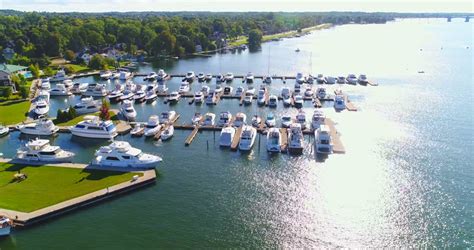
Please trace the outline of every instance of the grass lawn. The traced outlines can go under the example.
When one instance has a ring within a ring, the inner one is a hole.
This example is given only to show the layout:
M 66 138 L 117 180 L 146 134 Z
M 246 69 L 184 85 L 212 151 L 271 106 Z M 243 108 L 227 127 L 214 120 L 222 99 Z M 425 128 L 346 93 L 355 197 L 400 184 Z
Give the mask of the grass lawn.
M 75 168 L 56 167 L 46 166 L 32 166 L 16 165 L 8 163 L 0 163 L 0 208 L 24 212 L 30 212 L 77 197 L 124 182 L 131 180 L 136 173 L 130 173 L 102 170 L 87 170 Z M 27 174 L 28 178 L 20 182 L 12 181 L 14 175 L 19 169 L 23 173 Z
M 97 112 L 93 114 L 85 114 L 77 117 L 73 119 L 66 122 L 61 123 L 57 123 L 57 121 L 53 119 L 53 123 L 54 123 L 58 126 L 72 126 L 77 124 L 79 122 L 84 120 L 82 119 L 86 116 L 91 115 L 99 116 L 99 112 Z M 118 121 L 118 116 L 113 111 L 109 111 L 109 114 L 112 121 Z
M 8 102 L 0 103 L 0 123 L 6 124 L 7 125 L 16 124 L 25 120 L 25 115 L 28 111 L 31 104 L 27 101 L 23 101 L 19 102 L 10 101 L 12 102 Z
M 70 67 L 75 73 L 82 73 L 91 71 L 91 69 L 89 67 L 81 65 L 75 64 L 65 64 L 64 66 Z

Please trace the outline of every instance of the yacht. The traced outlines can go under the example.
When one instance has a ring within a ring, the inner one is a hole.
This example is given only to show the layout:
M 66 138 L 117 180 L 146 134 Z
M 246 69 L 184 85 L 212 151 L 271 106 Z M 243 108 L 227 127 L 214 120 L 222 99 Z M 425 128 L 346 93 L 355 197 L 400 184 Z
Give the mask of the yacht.
M 189 82 L 182 82 L 180 86 L 178 91 L 180 94 L 184 94 L 190 91 L 190 87 Z
M 272 77 L 268 75 L 268 76 L 265 77 L 263 81 L 264 83 L 268 84 L 272 83 L 273 79 Z
M 244 92 L 245 92 L 245 89 L 242 87 L 237 87 L 235 92 L 234 96 L 241 97 Z
M 216 115 L 212 113 L 206 113 L 205 116 L 203 124 L 205 126 L 214 126 L 215 124 L 215 117 Z
M 261 89 L 258 91 L 257 100 L 257 104 L 260 105 L 265 105 L 266 99 L 266 91 L 265 89 Z
M 102 121 L 96 116 L 85 116 L 83 121 L 80 122 L 70 129 L 71 133 L 76 136 L 80 137 L 93 138 L 107 139 L 111 139 L 117 136 L 117 131 L 115 126 L 112 121 L 108 120 L 106 121 Z
M 293 121 L 290 115 L 285 115 L 281 117 L 281 124 L 283 128 L 289 128 L 293 122 Z
M 246 92 L 246 94 L 256 95 L 255 94 L 256 91 L 254 87 L 249 87 Z
M 360 74 L 358 80 L 359 84 L 363 85 L 367 85 L 368 81 L 368 79 L 366 75 L 364 74 Z
M 279 129 L 277 128 L 270 128 L 267 133 L 267 145 L 266 143 L 267 151 L 269 152 L 273 152 L 277 153 L 281 152 L 281 134 Z
M 199 72 L 197 77 L 199 82 L 201 82 L 205 81 L 205 76 L 204 72 Z
M 222 93 L 224 89 L 222 88 L 221 84 L 216 84 L 214 91 L 217 95 L 218 94 Z
M 122 95 L 123 97 L 123 93 L 124 87 L 120 83 L 116 83 L 113 90 L 109 93 L 108 98 L 111 101 L 119 101 L 121 97 Z
M 174 103 L 178 102 L 181 96 L 177 91 L 172 91 L 174 92 L 171 92 L 167 99 L 167 102 Z
M 128 142 L 124 141 L 114 141 L 108 146 L 103 146 L 95 152 L 95 157 L 91 163 L 102 167 L 119 167 L 140 168 L 144 168 L 148 169 L 155 168 L 162 159 L 158 156 L 153 155 L 144 153 L 140 149 L 132 147 Z
M 283 102 L 284 106 L 288 107 L 291 106 L 292 102 L 292 97 L 288 95 L 283 97 Z
M 343 76 L 338 76 L 337 79 L 337 81 L 335 81 L 339 84 L 343 84 L 346 83 L 346 78 Z
M 196 104 L 200 104 L 203 103 L 204 99 L 204 96 L 202 92 L 201 91 L 197 91 L 196 93 L 195 91 L 194 97 L 194 101 Z
M 271 108 L 276 108 L 278 104 L 278 97 L 275 95 L 270 95 L 268 105 Z
M 223 94 L 226 95 L 231 95 L 233 91 L 233 88 L 230 86 L 226 86 L 225 88 L 224 86 Z
M 287 96 L 289 97 L 291 96 L 291 92 L 290 88 L 286 87 L 283 87 L 281 91 L 281 97 L 283 98 Z
M 219 143 L 221 147 L 230 147 L 232 143 L 233 139 L 235 135 L 235 128 L 230 126 L 226 127 L 224 127 L 221 131 L 220 136 Z
M 145 124 L 143 123 L 136 123 L 134 127 L 130 132 L 131 136 L 134 137 L 138 137 L 143 135 L 144 133 L 145 128 Z
M 276 119 L 274 115 L 272 114 L 274 113 L 269 113 L 266 118 L 265 125 L 266 123 L 267 127 L 272 127 L 276 126 Z
M 257 115 L 255 115 L 252 117 L 252 121 L 251 122 L 253 127 L 257 127 L 256 128 L 260 127 L 261 122 L 261 118 Z
M 305 78 L 303 74 L 301 73 L 297 73 L 296 78 L 295 76 L 296 82 L 296 83 L 301 84 L 305 83 Z
M 158 81 L 158 85 L 157 90 L 158 93 L 166 93 L 168 90 L 168 86 L 167 88 L 166 82 L 162 81 Z
M 121 96 L 117 99 L 120 101 L 131 100 L 133 100 L 133 98 L 135 94 L 132 90 L 126 89 L 125 89 Z
M 175 111 L 164 111 L 166 112 L 162 112 L 160 117 L 159 120 L 161 124 L 166 124 L 171 123 L 175 120 L 177 115 Z
M 133 101 L 129 100 L 124 100 L 122 104 L 120 110 L 120 112 L 128 121 L 135 120 L 137 113 L 133 105 Z
M 131 72 L 125 71 L 120 71 L 119 79 L 124 81 L 130 79 L 132 76 Z
M 337 110 L 344 110 L 346 107 L 344 97 L 343 95 L 336 95 L 334 101 L 334 108 Z
M 210 82 L 211 81 L 213 76 L 211 75 L 213 74 L 208 73 L 207 75 L 206 73 L 205 80 L 206 82 Z
M 94 113 L 99 111 L 102 105 L 100 101 L 96 100 L 95 100 L 91 97 L 84 97 L 86 98 L 82 98 L 79 103 L 75 104 L 73 107 L 78 115 L 80 115 L 90 113 Z
M 8 134 L 9 132 L 9 128 L 5 126 L 2 124 L 0 124 L 0 137 L 2 137 Z
M 151 72 L 146 76 L 145 76 L 143 80 L 148 81 L 153 81 L 157 79 L 158 75 L 156 72 Z
M 206 100 L 206 104 L 209 105 L 213 105 L 217 103 L 217 96 L 216 94 L 212 89 L 211 92 L 207 95 Z
M 49 140 L 45 139 L 36 139 L 26 143 L 26 145 L 18 149 L 14 160 L 37 162 L 54 163 L 71 162 L 75 154 L 71 152 L 63 150 L 58 146 L 51 146 Z
M 216 83 L 220 83 L 225 81 L 226 80 L 224 76 L 222 74 L 218 74 L 216 77 Z
M 151 84 L 147 84 L 145 90 L 145 92 L 152 92 L 156 93 L 158 89 L 158 85 L 155 83 L 149 83 Z
M 0 216 L 0 237 L 7 236 L 9 235 L 13 226 L 13 222 L 8 218 L 4 216 Z
M 335 84 L 337 80 L 335 77 L 330 76 L 326 76 L 325 79 L 326 84 Z
M 201 92 L 202 92 L 204 96 L 208 95 L 210 91 L 210 87 L 205 85 L 203 87 L 202 85 Z
M 190 83 L 194 81 L 195 75 L 196 74 L 192 71 L 188 71 L 186 74 L 185 79 L 187 81 Z
M 112 72 L 107 70 L 108 71 L 100 71 L 100 73 L 99 74 L 101 79 L 107 80 L 111 78 L 112 78 L 113 74 L 112 76 Z
M 89 83 L 87 90 L 82 94 L 85 96 L 101 97 L 105 97 L 107 95 L 107 91 L 105 85 L 101 84 L 91 83 L 90 85 Z
M 296 108 L 302 108 L 303 106 L 304 101 L 302 96 L 301 95 L 297 95 L 295 96 L 294 97 L 294 104 Z
M 157 95 L 155 91 L 147 91 L 146 93 L 145 100 L 147 103 L 151 103 L 156 100 L 158 96 Z
M 158 73 L 156 78 L 158 82 L 164 81 L 169 79 L 170 77 L 163 69 L 159 69 Z
M 32 135 L 43 135 L 48 136 L 56 133 L 59 129 L 51 120 L 47 119 L 41 119 L 37 121 L 36 122 L 27 124 L 19 125 L 18 128 L 21 132 L 22 133 Z
M 304 111 L 303 110 L 299 110 L 298 114 L 296 116 L 296 120 L 295 118 L 296 123 L 300 124 L 302 129 L 302 130 L 306 129 L 306 115 Z
M 120 77 L 120 72 L 112 72 L 112 77 L 110 78 L 115 79 L 119 79 Z
M 314 92 L 313 91 L 311 86 L 307 86 L 305 89 L 304 96 L 307 97 L 313 97 Z
M 153 115 L 149 117 L 148 121 L 145 126 L 144 135 L 147 137 L 153 136 L 158 133 L 161 129 L 161 127 L 158 116 L 157 115 Z
M 301 125 L 297 123 L 292 123 L 289 128 L 288 131 L 288 150 L 290 154 L 298 154 L 298 155 L 302 154 L 303 150 L 303 135 L 301 127 Z
M 256 128 L 246 125 L 244 126 L 243 127 L 242 132 L 240 138 L 239 146 L 239 150 L 244 151 L 248 151 L 252 148 L 256 138 L 257 132 Z
M 37 115 L 35 116 L 40 116 L 47 115 L 50 109 L 49 104 L 45 99 L 38 99 L 34 104 L 34 108 L 33 112 Z
M 83 83 L 78 82 L 74 83 L 71 89 L 71 92 L 74 94 L 82 94 L 86 91 L 88 87 L 88 83 Z
M 73 86 L 73 81 L 71 79 L 67 79 L 63 81 L 62 80 L 62 85 L 63 83 L 65 87 L 70 90 Z
M 327 95 L 326 88 L 324 87 L 318 87 L 316 92 L 316 96 L 317 98 L 323 100 L 321 99 L 325 99 Z
M 326 83 L 325 79 L 323 75 L 324 74 L 318 74 L 317 77 L 317 82 L 318 84 L 322 84 Z
M 249 84 L 253 83 L 255 78 L 253 74 L 254 73 L 248 72 L 246 76 L 245 77 L 245 81 L 248 85 Z
M 329 127 L 325 125 L 321 125 L 318 129 L 315 130 L 314 134 L 315 138 L 315 142 L 316 152 L 322 154 L 331 154 L 333 151 L 333 145 L 330 133 Z
M 313 114 L 312 119 L 311 126 L 313 130 L 315 130 L 325 123 L 325 116 L 323 112 L 323 111 L 316 109 Z
M 58 82 L 63 81 L 67 79 L 66 73 L 65 73 L 64 69 L 61 69 L 57 71 L 55 75 L 50 81 L 54 82 Z
M 356 76 L 353 74 L 349 74 L 346 78 L 347 83 L 350 84 L 357 84 L 358 80 Z
M 51 89 L 50 78 L 43 78 L 45 79 L 41 79 L 40 89 L 41 88 L 43 90 L 49 90 Z
M 53 96 L 67 96 L 72 95 L 68 88 L 66 88 L 64 84 L 60 83 L 57 83 L 55 87 L 50 90 L 50 95 Z
M 245 113 L 240 112 L 236 114 L 235 119 L 233 125 L 236 127 L 240 127 L 246 124 L 246 121 L 247 117 Z
M 229 72 L 225 75 L 224 79 L 226 83 L 231 83 L 233 81 L 234 77 L 233 73 Z
M 203 118 L 202 114 L 198 112 L 196 112 L 192 118 L 192 120 L 191 120 L 193 125 L 196 125 L 200 123 Z
M 174 127 L 175 126 L 171 125 L 164 129 L 164 130 L 161 135 L 161 140 L 164 141 L 171 139 L 172 135 L 173 137 L 174 131 Z
M 218 126 L 222 127 L 227 126 L 229 126 L 232 120 L 232 114 L 230 112 L 226 111 L 225 112 L 221 112 L 219 118 L 217 125 Z
M 138 84 L 134 93 L 133 98 L 134 102 L 139 103 L 145 101 L 146 95 L 146 93 L 143 88 L 143 85 L 139 84 Z
M 253 98 L 253 94 L 247 90 L 245 95 L 244 98 L 243 103 L 246 105 L 250 105 L 252 102 Z

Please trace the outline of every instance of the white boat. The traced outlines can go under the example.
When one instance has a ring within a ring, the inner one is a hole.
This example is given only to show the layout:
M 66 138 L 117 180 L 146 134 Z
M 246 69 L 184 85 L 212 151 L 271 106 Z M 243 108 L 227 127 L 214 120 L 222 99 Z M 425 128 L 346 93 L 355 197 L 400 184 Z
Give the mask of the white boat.
M 100 71 L 99 74 L 101 79 L 107 80 L 113 77 L 113 76 L 112 72 L 107 70 L 108 71 Z
M 307 86 L 305 89 L 304 95 L 306 96 L 304 97 L 313 97 L 314 93 L 312 88 L 311 86 Z
M 239 150 L 244 151 L 250 151 L 253 146 L 256 138 L 257 132 L 256 128 L 246 125 L 244 127 L 243 125 L 242 132 L 240 137 L 239 146 Z
M 250 105 L 252 102 L 253 98 L 253 94 L 252 94 L 248 92 L 247 91 L 244 97 L 243 103 L 246 105 Z
M 319 99 L 325 99 L 327 95 L 326 88 L 324 87 L 318 87 L 316 93 L 316 97 Z
M 157 79 L 158 75 L 156 72 L 151 72 L 146 76 L 145 76 L 143 80 L 148 81 L 153 81 Z
M 301 84 L 295 83 L 294 89 L 293 91 L 293 95 L 297 95 L 301 94 Z
M 51 89 L 50 78 L 43 78 L 45 79 L 41 79 L 40 89 L 41 88 L 43 90 L 49 90 Z
M 237 86 L 234 96 L 236 96 L 241 97 L 242 95 L 245 91 L 245 90 L 244 88 L 239 86 L 238 88 Z
M 67 79 L 63 81 L 62 80 L 62 84 L 64 84 L 64 85 L 67 89 L 71 89 L 73 86 L 73 81 L 71 79 Z
M 202 114 L 198 112 L 196 112 L 192 118 L 191 121 L 193 125 L 199 124 L 203 118 Z
M 86 91 L 88 87 L 88 83 L 83 83 L 78 82 L 74 83 L 71 89 L 71 92 L 74 94 L 82 94 Z
M 259 127 L 261 123 L 261 119 L 258 115 L 254 115 L 252 118 L 252 121 L 251 122 L 253 127 L 257 127 L 257 128 Z
M 49 104 L 45 99 L 38 99 L 34 104 L 34 108 L 33 112 L 37 115 L 35 116 L 40 116 L 47 115 L 50 109 Z
M 250 86 L 246 91 L 246 95 L 247 94 L 255 95 L 256 89 L 254 87 Z
M 89 83 L 87 90 L 82 94 L 85 96 L 101 97 L 105 97 L 107 95 L 107 91 L 105 86 L 106 85 L 102 84 L 91 83 L 90 85 Z
M 120 72 L 112 72 L 112 79 L 119 79 L 120 77 Z
M 81 137 L 91 138 L 106 139 L 111 139 L 117 136 L 117 131 L 116 127 L 111 120 L 102 121 L 96 116 L 85 116 L 83 121 L 80 122 L 70 129 L 71 133 L 76 136 Z
M 193 71 L 189 71 L 186 73 L 185 80 L 189 82 L 193 82 L 195 77 L 195 73 Z
M 145 101 L 146 95 L 146 93 L 143 87 L 143 85 L 139 84 L 138 84 L 134 93 L 133 98 L 134 102 L 136 103 L 140 103 L 144 101 Z
M 334 99 L 334 108 L 337 110 L 344 110 L 346 108 L 344 96 L 342 95 L 336 95 Z
M 233 91 L 233 88 L 230 86 L 226 86 L 225 88 L 224 86 L 223 94 L 226 95 L 231 95 Z
M 171 92 L 169 96 L 167 98 L 167 102 L 174 103 L 178 102 L 181 96 L 177 91 L 172 91 L 174 92 Z
M 284 106 L 288 107 L 289 106 L 291 105 L 292 101 L 292 97 L 290 96 L 284 96 L 283 98 L 283 102 Z
M 302 154 L 303 150 L 303 135 L 301 127 L 301 125 L 297 123 L 292 123 L 289 128 L 288 131 L 288 152 L 291 154 Z
M 4 216 L 0 216 L 0 237 L 7 236 L 11 233 L 11 229 L 13 225 L 13 222 L 8 218 Z
M 357 84 L 358 80 L 356 76 L 353 74 L 348 74 L 348 76 L 346 78 L 347 83 L 350 84 Z
M 313 114 L 312 119 L 311 126 L 313 130 L 315 130 L 325 123 L 325 116 L 322 110 L 316 109 Z
M 343 76 L 338 76 L 337 79 L 337 81 L 335 81 L 339 84 L 343 84 L 346 83 L 346 78 Z
M 337 80 L 335 77 L 330 76 L 326 76 L 325 79 L 326 84 L 335 84 Z
M 266 90 L 264 89 L 259 89 L 257 97 L 257 104 L 260 105 L 265 105 L 266 99 Z
M 270 95 L 268 103 L 268 106 L 271 108 L 276 108 L 278 104 L 278 97 L 275 95 Z
M 216 94 L 222 93 L 223 92 L 223 88 L 222 88 L 221 84 L 216 84 L 214 91 Z
M 2 137 L 8 134 L 9 133 L 9 129 L 8 127 L 3 125 L 4 124 L 0 124 L 0 137 Z
M 203 87 L 202 85 L 201 92 L 202 92 L 204 96 L 208 95 L 211 90 L 209 86 L 204 85 Z
M 133 100 L 133 98 L 135 94 L 133 91 L 126 89 L 125 89 L 121 96 L 117 99 L 120 101 L 131 100 Z
M 245 81 L 248 85 L 249 84 L 253 83 L 255 78 L 252 72 L 248 72 L 246 76 L 245 77 Z
M 246 124 L 246 121 L 247 117 L 245 113 L 240 112 L 236 114 L 235 119 L 233 125 L 233 126 L 238 127 L 240 127 Z
M 99 111 L 101 107 L 102 103 L 100 101 L 96 100 L 95 100 L 91 97 L 84 97 L 86 98 L 82 98 L 79 103 L 75 104 L 73 107 L 78 115 L 90 113 L 94 113 Z
M 202 92 L 201 91 L 197 91 L 196 93 L 195 91 L 194 97 L 194 101 L 196 104 L 200 104 L 204 102 L 204 96 Z
M 314 82 L 314 77 L 310 74 L 309 74 L 306 80 L 307 83 L 309 84 L 313 84 Z
M 294 97 L 294 104 L 296 108 L 302 108 L 303 106 L 304 100 L 302 96 L 301 95 L 297 95 L 295 96 Z
M 125 71 L 120 71 L 119 79 L 124 81 L 130 79 L 132 76 L 131 72 Z
M 161 135 L 161 140 L 164 141 L 171 139 L 172 135 L 173 137 L 174 131 L 174 127 L 175 126 L 171 125 L 164 129 L 164 130 Z
M 278 153 L 276 152 L 281 152 L 281 134 L 279 129 L 277 128 L 270 128 L 267 133 L 267 141 L 266 145 L 268 153 L 269 152 L 273 152 Z
M 19 125 L 18 128 L 19 129 L 21 133 L 32 135 L 43 135 L 48 136 L 56 133 L 59 129 L 51 120 L 47 119 L 41 119 L 37 121 L 36 122 L 27 124 Z
M 139 168 L 155 168 L 162 160 L 159 156 L 143 153 L 140 149 L 132 147 L 128 142 L 124 141 L 114 141 L 108 146 L 103 146 L 95 152 L 95 157 L 92 162 L 93 165 L 97 165 L 103 167 L 116 167 Z
M 136 123 L 134 127 L 130 132 L 130 133 L 132 137 L 136 137 L 140 136 L 144 134 L 145 126 L 145 124 L 143 123 Z
M 190 91 L 190 87 L 189 82 L 182 82 L 180 86 L 178 91 L 180 94 L 184 94 Z
M 273 79 L 271 76 L 266 76 L 263 81 L 264 83 L 268 84 L 272 83 Z
M 108 95 L 108 99 L 111 101 L 119 101 L 122 96 L 123 96 L 124 86 L 117 82 L 114 87 L 114 88 Z
M 289 128 L 293 122 L 292 117 L 288 115 L 285 115 L 281 117 L 281 126 L 284 128 Z
M 205 80 L 205 76 L 204 72 L 199 72 L 197 77 L 199 82 L 203 82 Z
M 206 113 L 205 116 L 203 124 L 205 126 L 214 126 L 215 124 L 215 117 L 216 115 L 212 113 Z
M 156 100 L 158 96 L 157 95 L 155 91 L 147 91 L 146 93 L 145 100 L 147 103 L 151 103 Z
M 359 84 L 364 85 L 366 85 L 368 83 L 368 79 L 366 75 L 364 74 L 360 74 L 358 80 Z
M 317 82 L 318 84 L 322 84 L 326 83 L 325 79 L 323 74 L 318 74 L 317 77 Z
M 227 126 L 229 126 L 231 122 L 232 118 L 232 114 L 228 111 L 223 111 L 225 112 L 221 112 L 219 118 L 217 125 L 218 126 L 222 127 Z
M 282 98 L 286 97 L 290 97 L 291 96 L 291 92 L 290 88 L 287 87 L 283 87 L 281 90 L 281 94 L 280 94 Z
M 321 125 L 318 129 L 315 130 L 314 134 L 315 138 L 315 142 L 316 152 L 322 154 L 331 154 L 333 151 L 333 144 L 332 139 L 330 133 L 329 127 L 325 125 Z
M 63 150 L 58 146 L 51 146 L 48 139 L 36 139 L 26 143 L 26 145 L 18 149 L 16 153 L 15 160 L 26 161 L 39 162 L 52 163 L 71 162 L 75 154 L 71 152 Z
M 158 133 L 161 129 L 161 127 L 158 116 L 157 115 L 153 115 L 149 117 L 148 121 L 145 126 L 144 133 L 145 136 L 148 137 L 153 136 Z
M 66 88 L 64 84 L 60 83 L 57 83 L 55 87 L 50 90 L 50 95 L 53 96 L 67 96 L 72 95 L 68 88 Z
M 49 91 L 44 90 L 40 90 L 37 97 L 36 96 L 36 101 L 41 100 L 43 100 L 47 102 L 48 104 L 50 100 L 50 95 Z
M 224 76 L 221 74 L 217 74 L 216 77 L 216 83 L 220 83 L 225 81 L 226 80 Z
M 207 75 L 206 73 L 205 80 L 206 81 L 208 82 L 211 81 L 213 76 L 211 75 L 213 74 L 208 73 Z
M 124 100 L 122 104 L 120 109 L 120 113 L 128 120 L 135 120 L 137 113 L 133 105 L 133 101 L 129 100 Z
M 213 105 L 217 103 L 217 96 L 214 90 L 211 90 L 210 93 L 209 92 L 206 98 L 206 101 L 205 101 L 207 105 Z
M 303 74 L 299 72 L 299 74 L 298 72 L 295 78 L 296 82 L 296 83 L 301 84 L 305 83 L 306 80 Z
M 159 69 L 158 73 L 156 78 L 158 82 L 167 80 L 171 77 L 162 69 Z
M 162 81 L 158 81 L 158 85 L 157 92 L 160 93 L 164 93 L 168 91 L 168 88 L 166 82 Z
M 226 83 L 231 83 L 233 81 L 234 77 L 233 73 L 229 72 L 225 75 L 224 79 Z
M 226 127 L 224 127 L 221 131 L 219 141 L 219 145 L 222 147 L 230 147 L 232 143 L 233 139 L 235 135 L 235 128 L 230 126 Z
M 51 80 L 50 78 L 50 81 L 55 82 L 63 81 L 67 79 L 66 73 L 65 73 L 64 69 L 61 69 L 57 71 L 55 75 Z
M 300 124 L 302 129 L 306 129 L 306 115 L 304 111 L 303 110 L 299 110 L 299 111 L 295 118 L 296 123 Z
M 272 114 L 274 113 L 269 113 L 266 118 L 265 123 L 267 127 L 272 127 L 276 126 L 276 119 L 274 115 Z
M 146 85 L 145 92 L 157 92 L 158 88 L 158 85 L 155 83 L 150 83 Z
M 161 113 L 159 120 L 161 124 L 166 124 L 170 123 L 175 120 L 175 119 L 177 115 L 175 111 L 166 111 Z

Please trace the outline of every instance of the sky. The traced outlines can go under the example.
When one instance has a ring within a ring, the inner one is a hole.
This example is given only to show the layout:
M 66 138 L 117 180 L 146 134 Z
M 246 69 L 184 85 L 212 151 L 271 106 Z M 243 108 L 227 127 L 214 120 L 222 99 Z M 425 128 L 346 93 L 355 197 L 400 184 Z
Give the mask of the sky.
M 309 11 L 354 11 L 375 12 L 379 11 L 388 12 L 473 12 L 474 0 L 359 0 L 104 0 L 12 0 L 0 0 L 0 9 L 10 9 L 26 11 L 69 12 L 75 11 L 82 12 L 139 11 L 234 11 L 242 12 L 245 11 L 294 11 L 298 12 Z

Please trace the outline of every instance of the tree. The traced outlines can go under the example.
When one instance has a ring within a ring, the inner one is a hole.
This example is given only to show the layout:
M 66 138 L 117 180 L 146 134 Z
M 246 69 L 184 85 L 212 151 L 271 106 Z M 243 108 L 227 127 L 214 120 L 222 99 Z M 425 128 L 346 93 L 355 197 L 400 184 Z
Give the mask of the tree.
M 21 97 L 24 99 L 26 99 L 29 95 L 29 88 L 25 85 L 21 85 L 19 88 L 19 92 Z
M 64 54 L 65 59 L 69 61 L 73 61 L 75 58 L 75 53 L 71 50 L 66 50 Z
M 75 118 L 76 116 L 77 118 L 77 115 L 76 111 L 74 107 L 70 106 L 68 109 L 68 120 L 71 120 Z
M 248 41 L 249 49 L 251 50 L 255 50 L 259 48 L 260 48 L 262 40 L 263 34 L 260 30 L 256 29 L 254 29 L 250 31 L 248 37 Z
M 98 54 L 95 54 L 90 60 L 89 64 L 89 68 L 98 70 L 102 70 L 107 68 L 107 65 L 104 59 L 104 57 Z
M 99 114 L 100 119 L 104 121 L 106 120 L 110 120 L 110 113 L 109 115 L 110 106 L 109 102 L 104 98 L 102 100 L 102 104 L 100 110 L 100 116 Z
M 34 78 L 37 79 L 40 77 L 40 69 L 38 64 L 31 64 L 29 67 L 29 69 L 31 72 Z

